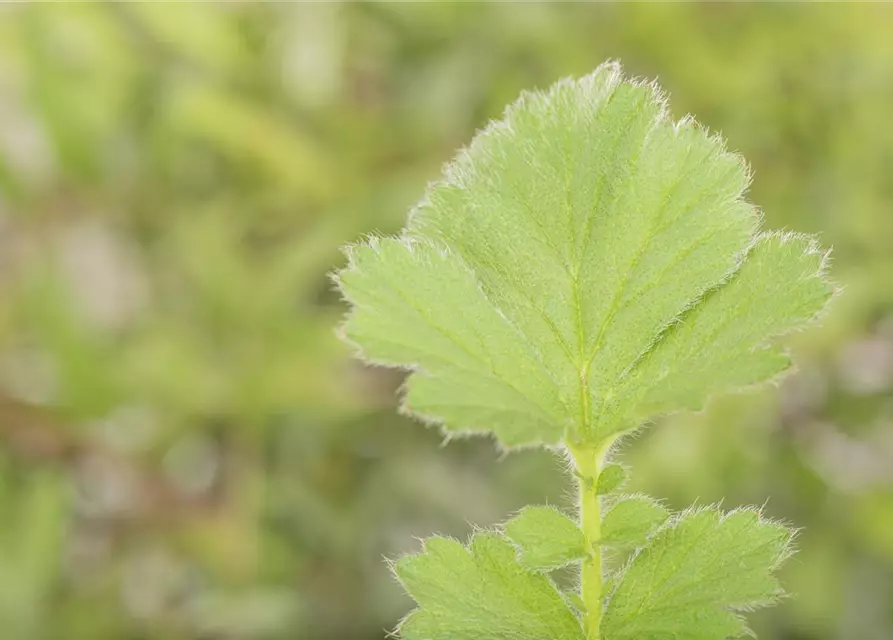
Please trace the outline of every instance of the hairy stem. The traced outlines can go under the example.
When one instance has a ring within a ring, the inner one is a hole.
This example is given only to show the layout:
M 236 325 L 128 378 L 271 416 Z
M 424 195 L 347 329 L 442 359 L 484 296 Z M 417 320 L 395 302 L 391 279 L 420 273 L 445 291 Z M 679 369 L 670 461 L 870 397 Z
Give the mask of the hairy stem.
M 590 550 L 590 556 L 583 562 L 581 570 L 581 596 L 586 607 L 584 622 L 588 640 L 600 640 L 600 623 L 602 607 L 602 596 L 601 592 L 602 580 L 601 552 L 599 544 L 601 522 L 600 503 L 599 499 L 595 492 L 595 486 L 587 489 L 581 482 L 580 499 L 580 514 L 582 527 Z
M 587 640 L 600 640 L 600 626 L 603 603 L 602 583 L 603 579 L 600 539 L 602 518 L 600 500 L 597 492 L 599 475 L 604 464 L 604 460 L 613 441 L 612 439 L 597 448 L 569 447 L 578 475 L 579 500 L 580 510 L 579 516 L 581 528 L 585 536 L 590 556 L 581 565 L 581 597 L 585 606 L 584 623 Z

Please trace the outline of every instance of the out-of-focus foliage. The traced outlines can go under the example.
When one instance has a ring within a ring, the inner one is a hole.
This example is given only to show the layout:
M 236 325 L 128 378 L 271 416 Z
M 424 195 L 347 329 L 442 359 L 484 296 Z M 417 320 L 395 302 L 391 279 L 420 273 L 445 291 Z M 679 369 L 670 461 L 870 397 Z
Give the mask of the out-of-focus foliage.
M 781 578 L 796 597 L 754 620 L 759 637 L 770 640 L 888 640 L 893 634 L 893 131 L 893 8 L 883 5 L 451 3 L 396 4 L 74 3 L 0 5 L 0 572 L 0 628 L 20 640 L 376 639 L 410 608 L 380 558 L 418 549 L 413 535 L 466 534 L 470 523 L 498 522 L 525 502 L 566 502 L 560 464 L 545 454 L 518 454 L 495 465 L 493 445 L 481 439 L 440 451 L 436 434 L 392 417 L 397 377 L 351 364 L 332 332 L 344 311 L 325 274 L 343 263 L 336 247 L 372 231 L 393 233 L 443 161 L 524 88 L 547 86 L 560 76 L 585 74 L 606 58 L 620 58 L 628 72 L 658 79 L 671 95 L 675 118 L 691 111 L 751 161 L 756 176 L 749 198 L 765 209 L 766 227 L 812 232 L 835 249 L 832 276 L 846 288 L 821 327 L 795 341 L 802 372 L 774 390 L 716 401 L 705 414 L 679 416 L 637 441 L 624 461 L 636 467 L 637 488 L 668 497 L 672 507 L 724 498 L 727 507 L 771 497 L 764 511 L 802 527 L 798 553 Z

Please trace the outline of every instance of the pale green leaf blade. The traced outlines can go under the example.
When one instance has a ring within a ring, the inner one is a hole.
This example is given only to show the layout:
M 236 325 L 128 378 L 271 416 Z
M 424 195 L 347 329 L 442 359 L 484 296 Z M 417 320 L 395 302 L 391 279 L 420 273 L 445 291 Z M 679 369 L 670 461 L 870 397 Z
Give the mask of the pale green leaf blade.
M 505 525 L 505 533 L 520 549 L 520 563 L 531 569 L 547 571 L 562 567 L 574 561 L 584 558 L 588 554 L 585 536 L 576 523 L 567 516 L 555 508 L 539 506 L 525 508 Z
M 340 286 L 354 307 L 342 331 L 350 341 L 362 347 L 362 356 L 375 363 L 419 369 L 409 380 L 403 406 L 418 416 L 443 423 L 446 428 L 457 431 L 494 431 L 505 444 L 553 443 L 561 437 L 561 408 L 555 385 L 534 362 L 534 357 L 512 328 L 479 289 L 473 275 L 462 262 L 426 243 L 373 238 L 368 244 L 354 247 L 349 252 L 349 266 L 338 275 Z
M 598 483 L 596 489 L 597 495 L 604 495 L 609 494 L 622 487 L 626 479 L 626 471 L 622 465 L 616 464 L 609 464 L 598 474 Z
M 570 592 L 565 592 L 564 596 L 568 602 L 577 612 L 584 615 L 587 609 L 584 601 L 579 593 L 572 591 Z
M 612 505 L 603 517 L 600 540 L 600 544 L 624 548 L 637 547 L 643 545 L 656 528 L 665 522 L 669 516 L 669 511 L 650 497 L 637 495 L 622 498 Z
M 645 548 L 636 554 L 619 577 L 605 607 L 602 628 L 604 640 L 721 640 L 740 637 L 748 632 L 744 621 L 736 612 L 771 604 L 783 593 L 772 573 L 790 552 L 791 533 L 785 526 L 763 520 L 756 511 L 742 510 L 723 515 L 716 508 L 685 513 L 660 530 Z
M 606 414 L 605 430 L 618 422 L 634 424 L 655 413 L 682 408 L 699 409 L 711 392 L 750 385 L 770 378 L 790 367 L 790 362 L 785 352 L 771 341 L 811 320 L 819 313 L 833 293 L 833 287 L 824 277 L 826 254 L 818 250 L 811 238 L 789 234 L 768 234 L 760 237 L 741 268 L 729 282 L 711 293 L 672 327 L 626 378 L 619 395 L 624 400 L 614 404 Z
M 426 541 L 423 553 L 405 557 L 395 564 L 395 574 L 419 606 L 399 627 L 398 633 L 407 640 L 520 640 L 583 640 L 583 634 L 578 620 L 556 588 L 544 574 L 529 571 L 517 564 L 515 547 L 502 536 L 488 533 L 476 534 L 468 548 L 456 541 L 442 538 L 432 538 Z

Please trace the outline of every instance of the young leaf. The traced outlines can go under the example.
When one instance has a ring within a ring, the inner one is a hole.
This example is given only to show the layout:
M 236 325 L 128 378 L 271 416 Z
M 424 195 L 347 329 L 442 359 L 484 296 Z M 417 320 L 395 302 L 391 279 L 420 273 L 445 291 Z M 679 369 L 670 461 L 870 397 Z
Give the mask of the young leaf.
M 558 510 L 550 507 L 535 506 L 525 508 L 514 518 L 505 524 L 505 534 L 520 548 L 520 562 L 530 569 L 548 571 L 558 568 L 585 557 L 588 553 L 585 537 L 577 524 Z
M 623 466 L 616 464 L 610 464 L 605 467 L 598 476 L 598 484 L 596 490 L 597 495 L 603 495 L 611 493 L 622 486 L 626 478 L 626 471 Z
M 423 553 L 405 557 L 395 564 L 395 573 L 408 592 L 420 606 L 404 620 L 399 627 L 400 636 L 406 640 L 515 640 L 583 640 L 583 634 L 577 618 L 556 588 L 544 574 L 528 571 L 517 563 L 515 547 L 502 536 L 488 533 L 477 533 L 468 548 L 456 541 L 442 538 L 427 539 Z
M 582 614 L 586 612 L 586 607 L 584 603 L 580 594 L 576 592 L 565 592 L 564 595 L 569 604 L 574 608 L 577 612 Z
M 666 508 L 647 496 L 631 496 L 623 499 L 615 503 L 605 514 L 602 521 L 600 543 L 606 545 L 628 548 L 641 546 L 645 543 L 649 535 L 669 517 L 669 513 Z
M 337 278 L 353 308 L 343 331 L 371 362 L 411 368 L 403 408 L 454 433 L 493 432 L 505 447 L 570 442 L 591 448 L 619 432 L 634 429 L 655 413 L 700 406 L 711 393 L 764 380 L 789 366 L 781 351 L 766 344 L 816 315 L 832 291 L 821 275 L 824 257 L 803 237 L 758 235 L 759 215 L 742 197 L 748 178 L 744 162 L 688 119 L 672 123 L 656 87 L 623 80 L 618 66 L 608 63 L 580 81 L 562 81 L 544 93 L 526 94 L 461 152 L 413 212 L 401 238 L 370 241 L 349 251 L 349 265 Z
M 602 622 L 602 633 L 607 640 L 715 640 L 740 637 L 748 632 L 745 622 L 734 612 L 768 605 L 780 596 L 781 590 L 771 571 L 789 554 L 791 532 L 784 526 L 762 520 L 756 511 L 742 510 L 722 515 L 716 508 L 685 513 L 662 529 L 631 561 L 619 577 L 606 605 Z

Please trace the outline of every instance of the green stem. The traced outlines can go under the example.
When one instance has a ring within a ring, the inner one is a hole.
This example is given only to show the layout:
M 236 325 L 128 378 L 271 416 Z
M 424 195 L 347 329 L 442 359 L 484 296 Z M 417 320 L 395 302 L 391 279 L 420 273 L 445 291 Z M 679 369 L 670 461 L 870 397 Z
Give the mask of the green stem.
M 597 492 L 598 477 L 604 464 L 604 460 L 613 440 L 612 439 L 597 448 L 569 447 L 579 475 L 578 479 L 581 528 L 584 534 L 590 557 L 583 561 L 581 569 L 581 597 L 585 606 L 584 625 L 587 640 L 600 640 L 600 627 L 603 604 L 602 586 L 603 582 L 602 562 L 600 541 L 602 517 L 600 499 Z

